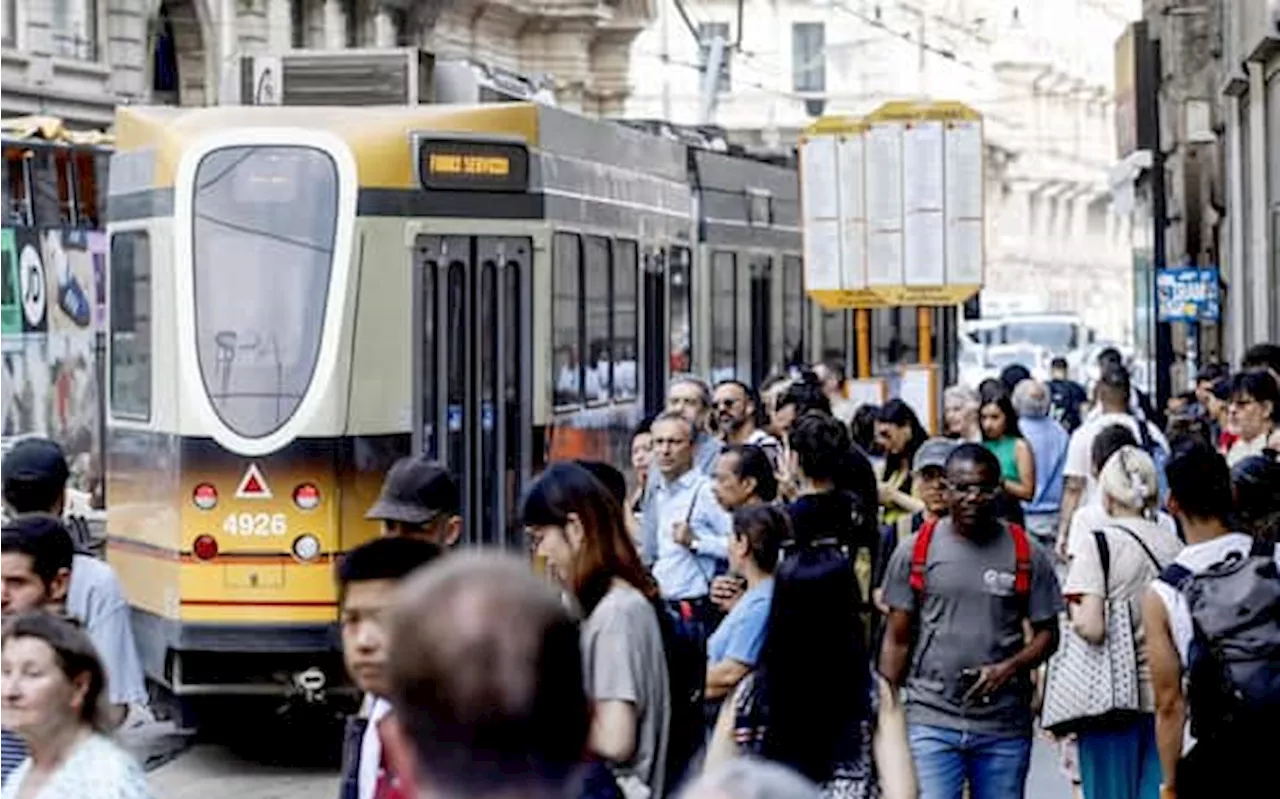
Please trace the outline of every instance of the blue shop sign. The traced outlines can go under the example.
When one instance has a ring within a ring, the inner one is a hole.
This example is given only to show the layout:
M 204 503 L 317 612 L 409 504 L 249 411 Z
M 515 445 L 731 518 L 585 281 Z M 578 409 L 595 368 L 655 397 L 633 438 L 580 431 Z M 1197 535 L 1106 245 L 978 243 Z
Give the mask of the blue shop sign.
M 1220 317 L 1219 273 L 1217 267 L 1179 267 L 1160 269 L 1157 275 L 1157 302 L 1158 318 L 1160 322 L 1217 322 Z

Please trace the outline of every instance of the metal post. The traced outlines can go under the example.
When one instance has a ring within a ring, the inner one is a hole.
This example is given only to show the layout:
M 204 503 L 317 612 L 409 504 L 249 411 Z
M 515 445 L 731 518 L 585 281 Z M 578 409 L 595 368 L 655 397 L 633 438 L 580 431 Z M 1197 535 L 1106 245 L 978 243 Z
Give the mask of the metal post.
M 703 69 L 699 118 L 701 124 L 708 125 L 713 123 L 718 95 L 719 76 L 725 53 L 725 47 L 726 43 L 724 37 L 717 35 L 709 43 L 707 56 L 703 65 Z

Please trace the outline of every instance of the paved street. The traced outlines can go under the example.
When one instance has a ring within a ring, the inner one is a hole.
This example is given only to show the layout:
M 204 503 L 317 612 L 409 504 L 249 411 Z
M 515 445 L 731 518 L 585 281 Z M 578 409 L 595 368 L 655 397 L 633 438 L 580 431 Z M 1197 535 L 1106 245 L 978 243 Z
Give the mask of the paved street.
M 337 794 L 337 773 L 335 768 L 266 765 L 233 753 L 225 746 L 201 743 L 186 749 L 176 758 L 150 773 L 151 788 L 158 799 L 309 799 L 332 797 Z M 1033 751 L 1033 761 L 1025 799 L 1072 799 L 1069 786 L 1057 767 L 1057 754 L 1049 744 L 1038 739 Z

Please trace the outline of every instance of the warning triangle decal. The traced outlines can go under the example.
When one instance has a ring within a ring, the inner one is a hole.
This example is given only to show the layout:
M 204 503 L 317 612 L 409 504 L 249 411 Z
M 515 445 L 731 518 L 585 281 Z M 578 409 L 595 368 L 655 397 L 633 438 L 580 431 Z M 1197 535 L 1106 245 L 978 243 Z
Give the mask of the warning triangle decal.
M 272 493 L 262 472 L 256 464 L 251 463 L 240 482 L 235 495 L 239 499 L 272 499 Z

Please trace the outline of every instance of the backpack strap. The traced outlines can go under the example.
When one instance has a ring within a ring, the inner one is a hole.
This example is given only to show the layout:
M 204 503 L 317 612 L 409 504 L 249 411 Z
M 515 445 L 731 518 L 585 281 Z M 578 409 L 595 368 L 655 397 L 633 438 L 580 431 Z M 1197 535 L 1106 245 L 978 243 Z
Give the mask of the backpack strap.
M 1250 557 L 1275 558 L 1275 542 L 1255 537 L 1250 550 Z
M 1160 574 L 1158 579 L 1182 593 L 1194 578 L 1194 574 L 1190 569 L 1175 561 L 1165 568 Z
M 927 558 L 932 536 L 936 526 L 936 520 L 931 519 L 926 521 L 917 534 L 913 549 L 909 582 L 912 589 L 917 592 L 923 592 L 925 573 L 927 566 Z
M 1014 523 L 1008 523 L 1007 527 L 1013 540 L 1015 555 L 1015 593 L 1020 596 L 1029 596 L 1031 588 L 1031 547 L 1028 535 L 1023 527 Z

